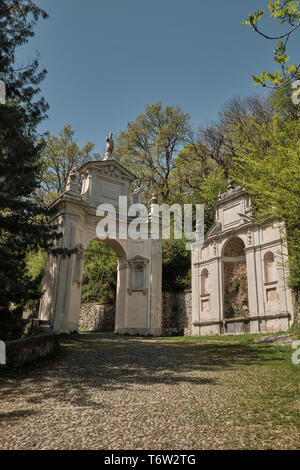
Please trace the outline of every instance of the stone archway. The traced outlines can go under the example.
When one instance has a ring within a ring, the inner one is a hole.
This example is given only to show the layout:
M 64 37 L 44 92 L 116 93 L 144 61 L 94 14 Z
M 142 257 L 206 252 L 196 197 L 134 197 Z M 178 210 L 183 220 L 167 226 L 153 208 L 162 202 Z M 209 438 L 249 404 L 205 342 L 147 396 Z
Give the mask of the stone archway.
M 242 239 L 236 236 L 227 240 L 223 248 L 222 253 L 223 277 L 223 290 L 224 318 L 227 319 L 238 317 L 246 317 L 248 314 L 248 292 L 247 269 L 245 249 L 245 245 Z
M 92 311 L 85 315 L 85 321 L 82 323 L 95 324 L 95 329 L 99 327 L 99 323 L 105 322 L 105 312 L 107 311 L 109 317 L 110 331 L 117 330 L 118 332 L 120 328 L 122 328 L 123 312 L 126 299 L 126 279 L 122 279 L 122 270 L 121 268 L 127 265 L 127 259 L 125 250 L 117 240 L 100 240 L 94 237 L 91 241 L 88 237 L 84 244 L 83 256 L 80 256 L 80 267 L 78 267 L 79 276 L 78 283 L 78 287 L 80 288 L 81 308 L 86 305 L 82 299 L 82 292 L 84 289 L 84 283 L 83 277 L 85 257 L 88 252 L 92 242 L 96 242 L 96 243 L 101 251 L 101 244 L 109 247 L 114 254 L 117 262 L 116 273 L 117 276 L 115 288 L 113 290 L 115 291 L 113 304 L 112 302 L 110 306 L 107 305 L 107 300 L 103 301 L 98 298 L 88 302 L 87 307 L 92 307 Z M 99 315 L 102 308 L 102 322 L 99 322 L 100 318 L 98 318 L 98 326 L 96 319 Z M 87 321 L 90 313 L 94 315 L 94 320 L 90 319 Z M 101 267 L 97 266 L 101 274 Z M 87 282 L 85 285 L 88 286 Z
M 115 252 L 118 260 L 118 272 L 115 333 L 124 334 L 161 335 L 161 264 L 162 253 L 160 239 L 132 239 L 120 236 L 121 224 L 124 230 L 124 217 L 120 215 L 119 196 L 128 197 L 130 184 L 135 179 L 132 174 L 112 158 L 100 161 L 86 163 L 78 171 L 81 178 L 81 185 L 77 184 L 74 171 L 66 192 L 51 206 L 56 213 L 54 217 L 55 223 L 59 225 L 63 236 L 59 243 L 61 247 L 72 249 L 76 248 L 76 252 L 68 257 L 50 255 L 47 260 L 44 283 L 44 293 L 41 300 L 39 316 L 40 320 L 49 322 L 54 331 L 59 333 L 77 331 L 78 327 L 81 301 L 81 287 L 84 250 L 89 242 L 97 237 L 96 232 L 97 225 L 105 216 L 97 216 L 97 207 L 101 204 L 108 204 L 115 209 L 117 231 L 115 238 L 109 237 L 100 241 L 107 243 Z M 130 221 L 125 219 L 126 231 Z M 149 216 L 149 230 L 152 222 Z

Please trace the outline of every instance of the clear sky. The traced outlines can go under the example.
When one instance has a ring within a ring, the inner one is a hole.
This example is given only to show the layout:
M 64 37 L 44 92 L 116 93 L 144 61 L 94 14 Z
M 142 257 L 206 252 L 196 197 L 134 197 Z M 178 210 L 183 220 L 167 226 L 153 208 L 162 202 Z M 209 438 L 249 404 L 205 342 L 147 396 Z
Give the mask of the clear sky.
M 145 105 L 161 101 L 166 105 L 179 105 L 182 110 L 190 113 L 193 127 L 204 126 L 216 117 L 221 106 L 235 95 L 243 96 L 266 93 L 262 88 L 253 86 L 251 76 L 264 70 L 271 71 L 275 69 L 272 57 L 274 44 L 258 36 L 240 23 L 247 17 L 249 12 L 266 6 L 266 0 L 57 0 L 36 0 L 37 4 L 46 9 L 51 17 L 47 20 L 41 20 L 35 30 L 36 35 L 28 44 L 19 50 L 19 63 L 27 63 L 37 49 L 40 54 L 40 65 L 48 70 L 47 78 L 41 83 L 42 92 L 50 106 L 49 119 L 42 124 L 40 130 L 56 134 L 69 122 L 75 131 L 75 140 L 82 146 L 89 140 L 95 143 L 95 151 L 103 153 L 105 149 L 105 137 L 110 131 L 116 134 L 125 129 L 128 122 L 144 111 Z M 299 46 L 294 38 L 289 51 L 294 60 L 299 59 Z

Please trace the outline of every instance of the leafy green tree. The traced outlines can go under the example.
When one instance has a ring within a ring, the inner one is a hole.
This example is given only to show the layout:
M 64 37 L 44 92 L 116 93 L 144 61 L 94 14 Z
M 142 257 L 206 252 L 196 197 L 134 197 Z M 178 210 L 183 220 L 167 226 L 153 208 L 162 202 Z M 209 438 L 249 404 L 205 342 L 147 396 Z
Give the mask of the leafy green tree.
M 43 147 L 41 155 L 42 159 L 42 172 L 41 176 L 42 182 L 41 187 L 37 193 L 39 199 L 47 205 L 54 201 L 60 195 L 65 191 L 68 176 L 73 167 L 79 167 L 86 162 L 92 159 L 96 160 L 100 158 L 100 154 L 90 154 L 94 148 L 94 144 L 89 142 L 80 149 L 76 142 L 73 141 L 74 131 L 70 125 L 66 125 L 59 134 L 58 136 L 48 134 L 45 139 L 45 144 Z
M 259 125 L 267 125 L 271 122 L 273 114 L 272 108 L 268 100 L 255 96 L 251 96 L 246 98 L 235 97 L 223 106 L 218 115 L 218 119 L 206 128 L 199 130 L 198 137 L 198 141 L 207 160 L 209 159 L 215 162 L 223 170 L 224 174 L 228 177 L 233 164 L 233 161 L 240 149 L 241 144 L 246 138 L 249 142 L 259 140 Z
M 215 202 L 217 201 L 219 194 L 225 191 L 227 186 L 227 179 L 223 170 L 219 168 L 215 161 L 210 159 L 200 158 L 195 144 L 189 144 L 180 152 L 176 160 L 175 168 L 173 173 L 172 186 L 172 196 L 175 202 L 191 204 L 204 204 L 204 231 L 206 232 L 213 224 L 215 217 Z
M 41 249 L 37 250 L 39 251 L 28 253 L 26 257 L 26 269 L 29 276 L 32 280 L 36 280 L 37 278 L 41 279 L 43 274 L 44 269 L 46 260 L 46 252 Z
M 274 35 L 265 33 L 259 25 L 265 14 L 265 10 L 258 10 L 249 14 L 248 18 L 243 24 L 252 28 L 258 34 L 264 38 L 273 41 L 278 41 L 274 54 L 274 61 L 280 66 L 280 70 L 276 70 L 273 74 L 263 71 L 260 76 L 254 75 L 253 77 L 255 85 L 259 85 L 266 86 L 267 83 L 274 87 L 286 85 L 299 77 L 300 65 L 295 63 L 288 64 L 290 58 L 287 52 L 287 46 L 291 36 L 299 32 L 300 21 L 299 2 L 294 0 L 276 0 L 267 2 L 269 16 L 277 23 L 279 28 L 285 25 L 286 29 L 280 33 Z
M 145 199 L 150 200 L 152 192 L 156 192 L 160 201 L 167 202 L 170 194 L 170 176 L 173 169 L 176 156 L 180 148 L 186 141 L 191 132 L 190 121 L 190 115 L 182 112 L 179 107 L 163 106 L 161 102 L 146 106 L 145 113 L 138 116 L 134 122 L 129 122 L 126 131 L 122 131 L 118 137 L 115 153 L 123 164 L 135 174 L 137 178 L 137 184 L 143 188 Z
M 265 127 L 261 129 L 261 138 L 268 142 L 268 146 L 264 146 L 264 153 L 260 152 L 262 147 L 260 142 L 254 143 L 244 142 L 244 148 L 236 159 L 233 174 L 237 182 L 245 184 L 247 190 L 252 197 L 259 218 L 263 220 L 272 216 L 285 221 L 286 232 L 283 236 L 286 240 L 289 252 L 290 276 L 290 286 L 294 289 L 300 290 L 300 214 L 299 210 L 300 204 L 300 120 L 288 121 L 274 117 L 272 129 Z M 243 150 L 248 152 L 246 158 Z
M 204 129 L 200 129 L 194 141 L 185 146 L 179 153 L 175 161 L 175 168 L 172 173 L 171 178 L 172 189 L 171 194 L 175 202 L 204 203 L 205 221 L 205 231 L 211 226 L 215 217 L 215 206 L 219 193 L 226 190 L 227 180 L 235 159 L 243 149 L 246 157 L 247 151 L 242 144 L 246 140 L 250 142 L 262 142 L 267 145 L 264 140 L 260 139 L 261 127 L 270 126 L 274 112 L 270 102 L 265 99 L 254 96 L 242 99 L 238 97 L 234 98 L 223 106 L 216 121 Z
M 190 288 L 191 284 L 191 264 L 190 251 L 186 249 L 186 240 L 181 240 L 172 239 L 168 240 L 163 240 L 162 251 L 162 268 L 163 290 L 168 291 L 176 291 Z
M 38 177 L 40 169 L 40 147 L 36 145 L 34 139 L 26 130 L 26 114 L 21 106 L 10 105 L 0 105 L 0 261 L 1 265 L 0 274 L 0 321 L 15 314 L 7 312 L 11 305 L 20 306 L 15 312 L 16 317 L 20 317 L 23 307 L 29 300 L 39 297 L 39 283 L 31 279 L 26 270 L 26 256 L 29 251 L 35 251 L 40 247 L 47 251 L 55 248 L 55 240 L 59 237 L 56 231 L 56 227 L 47 224 L 46 212 L 34 202 L 31 196 L 39 183 Z
M 272 106 L 274 111 L 280 118 L 288 121 L 299 120 L 300 118 L 300 108 L 299 104 L 295 104 L 292 99 L 294 91 L 290 83 L 287 85 L 273 89 L 269 97 L 269 100 Z
M 82 302 L 95 301 L 105 301 L 115 303 L 115 297 L 117 277 L 117 259 L 113 250 L 104 243 L 93 239 L 88 245 L 85 252 L 82 288 Z
M 40 90 L 38 85 L 45 75 L 45 71 L 39 72 L 37 59 L 26 68 L 18 67 L 15 63 L 16 47 L 24 44 L 34 35 L 33 28 L 39 17 L 47 17 L 46 12 L 38 7 L 30 0 L 11 2 L 0 0 L 0 76 L 6 82 L 7 102 L 0 105 L 0 282 L 0 335 L 11 338 L 12 330 L 17 331 L 12 325 L 19 325 L 23 307 L 30 300 L 39 297 L 38 283 L 29 276 L 26 270 L 26 256 L 29 251 L 35 251 L 41 248 L 47 251 L 55 248 L 55 241 L 59 236 L 54 225 L 48 225 L 45 210 L 34 201 L 32 196 L 40 184 L 40 174 L 42 166 L 41 157 L 42 143 L 37 144 L 36 126 L 46 115 L 47 106 L 43 98 L 36 98 Z
M 6 83 L 7 101 L 22 106 L 27 132 L 35 134 L 37 124 L 47 117 L 46 113 L 48 106 L 43 97 L 39 96 L 40 91 L 39 84 L 44 78 L 47 73 L 45 69 L 39 71 L 39 61 L 37 57 L 25 66 L 16 63 L 16 51 L 17 47 L 27 43 L 30 38 L 34 36 L 34 27 L 40 17 L 45 19 L 49 16 L 46 11 L 36 5 L 34 1 L 30 0 L 17 0 L 19 1 L 0 0 L 0 78 Z

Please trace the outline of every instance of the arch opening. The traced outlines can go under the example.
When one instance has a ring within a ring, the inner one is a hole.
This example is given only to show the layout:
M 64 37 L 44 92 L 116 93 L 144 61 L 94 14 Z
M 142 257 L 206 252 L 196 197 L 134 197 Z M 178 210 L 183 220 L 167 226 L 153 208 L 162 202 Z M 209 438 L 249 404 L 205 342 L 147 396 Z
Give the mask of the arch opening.
M 97 239 L 93 239 L 87 243 L 82 261 L 82 275 L 81 304 L 79 322 L 79 330 L 85 331 L 113 332 L 115 329 L 116 305 L 118 293 L 118 270 L 119 260 L 124 258 L 125 254 L 121 246 L 113 240 L 104 241 Z
M 248 293 L 247 270 L 245 250 L 245 245 L 242 239 L 238 237 L 233 237 L 227 241 L 223 249 L 222 258 L 223 268 L 224 290 L 223 296 L 224 318 L 227 319 L 241 317 L 247 317 L 249 312 L 248 301 Z

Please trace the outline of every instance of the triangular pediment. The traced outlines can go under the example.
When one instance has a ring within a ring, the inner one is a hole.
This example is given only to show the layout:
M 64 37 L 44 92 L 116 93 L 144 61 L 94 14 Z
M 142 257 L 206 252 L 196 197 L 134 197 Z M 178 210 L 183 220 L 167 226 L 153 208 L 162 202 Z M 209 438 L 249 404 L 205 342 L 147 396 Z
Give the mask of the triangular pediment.
M 122 177 L 131 181 L 135 180 L 135 176 L 127 169 L 116 160 L 117 159 L 112 158 L 112 159 L 103 160 L 87 162 L 78 169 L 79 173 L 84 173 L 85 171 L 93 169 L 98 170 L 102 173 L 107 176 L 114 177 Z
M 140 263 L 145 264 L 149 262 L 149 259 L 141 255 L 137 255 L 127 260 L 129 264 L 130 263 Z

